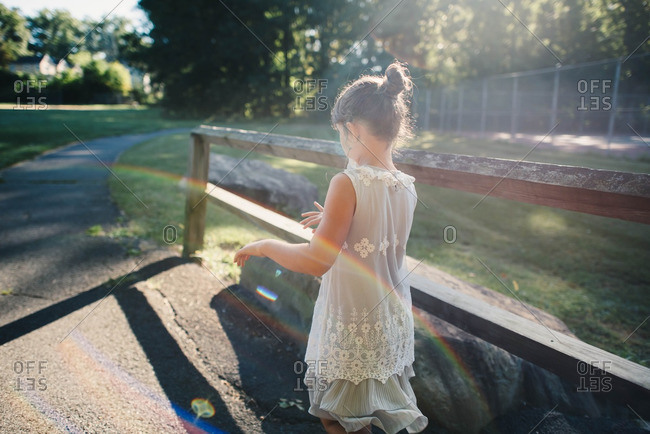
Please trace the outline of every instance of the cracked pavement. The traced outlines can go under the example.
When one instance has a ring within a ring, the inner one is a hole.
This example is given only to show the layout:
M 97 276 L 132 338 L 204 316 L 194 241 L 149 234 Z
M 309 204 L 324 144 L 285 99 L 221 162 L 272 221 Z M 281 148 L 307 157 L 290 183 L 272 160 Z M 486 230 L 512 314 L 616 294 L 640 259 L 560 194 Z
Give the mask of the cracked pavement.
M 92 236 L 85 232 L 90 226 L 115 227 L 120 213 L 110 199 L 106 180 L 111 174 L 98 160 L 110 166 L 122 151 L 135 144 L 158 136 L 186 130 L 176 130 L 105 138 L 69 145 L 0 171 L 0 377 L 0 432 L 207 432 L 274 433 L 323 432 L 319 420 L 294 406 L 279 407 L 280 398 L 307 403 L 307 391 L 295 390 L 300 376 L 293 371 L 294 362 L 301 359 L 300 349 L 280 327 L 267 323 L 283 341 L 279 342 L 248 310 L 258 308 L 248 292 L 229 281 L 227 289 L 202 266 L 181 259 L 175 250 L 140 241 L 138 256 L 130 255 L 124 244 L 107 236 Z M 191 403 L 197 398 L 209 401 L 216 413 L 210 417 L 198 417 Z

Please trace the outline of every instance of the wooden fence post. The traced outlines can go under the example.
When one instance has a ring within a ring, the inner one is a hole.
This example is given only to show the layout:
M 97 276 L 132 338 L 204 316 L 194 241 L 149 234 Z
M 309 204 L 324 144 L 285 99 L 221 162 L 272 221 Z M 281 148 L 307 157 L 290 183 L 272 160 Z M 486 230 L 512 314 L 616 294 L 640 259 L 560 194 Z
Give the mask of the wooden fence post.
M 485 137 L 486 126 L 487 104 L 488 96 L 487 79 L 483 79 L 482 88 L 482 97 L 481 112 L 480 131 L 481 137 Z
M 518 77 L 516 74 L 513 78 L 512 98 L 511 109 L 511 123 L 510 134 L 512 139 L 516 138 L 518 126 L 517 123 L 518 109 L 519 111 L 518 102 Z
M 183 256 L 188 257 L 203 247 L 205 224 L 205 220 L 207 205 L 205 190 L 207 183 L 209 164 L 209 142 L 205 141 L 200 135 L 192 133 L 189 146 L 189 163 L 187 179 L 185 214 L 184 242 L 183 249 Z
M 432 90 L 427 88 L 426 92 L 425 107 L 425 112 L 423 129 L 426 131 L 429 131 L 430 115 L 431 115 L 430 110 L 431 112 L 431 96 Z
M 560 67 L 556 67 L 554 74 L 553 92 L 550 119 L 549 130 L 552 131 L 550 139 L 553 145 L 556 133 L 554 131 L 557 120 L 558 97 L 559 91 Z
M 460 85 L 458 92 L 458 104 L 456 133 L 460 135 L 462 128 L 463 106 L 464 88 L 465 87 L 461 86 Z
M 617 61 L 615 73 L 613 91 L 613 95 L 611 101 L 611 106 L 610 110 L 608 127 L 607 140 L 607 154 L 609 155 L 612 139 L 614 132 L 614 127 L 618 103 L 618 92 L 620 77 L 621 70 L 621 66 L 623 62 L 620 57 Z

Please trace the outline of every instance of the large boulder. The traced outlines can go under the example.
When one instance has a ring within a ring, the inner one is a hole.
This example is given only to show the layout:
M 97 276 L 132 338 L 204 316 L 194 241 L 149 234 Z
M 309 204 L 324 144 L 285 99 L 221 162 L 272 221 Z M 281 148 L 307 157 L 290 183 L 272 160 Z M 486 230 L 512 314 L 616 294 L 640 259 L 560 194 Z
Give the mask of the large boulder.
M 284 214 L 294 217 L 303 212 L 313 210 L 313 202 L 318 199 L 318 190 L 316 186 L 303 176 L 274 168 L 259 160 L 235 158 L 219 154 L 211 153 L 210 158 L 208 178 L 210 182 L 234 193 L 241 195 L 268 206 Z
M 628 413 L 625 407 L 595 398 L 591 393 L 577 393 L 576 387 L 550 372 L 509 353 L 419 309 L 414 309 L 415 327 L 415 376 L 411 381 L 421 410 L 430 419 L 430 427 L 457 433 L 477 433 L 497 417 L 504 415 L 514 415 L 518 412 L 532 407 L 549 409 L 582 417 L 612 417 L 626 419 Z M 252 291 L 261 290 L 267 297 L 259 296 L 260 300 L 286 328 L 293 331 L 303 355 L 320 282 L 318 278 L 289 272 L 266 258 L 252 258 L 242 272 L 240 284 Z M 464 282 L 435 268 L 420 264 L 417 272 L 447 286 L 481 299 L 493 305 L 525 317 L 533 318 L 533 314 L 553 330 L 573 335 L 560 319 L 532 306 L 525 306 L 509 297 L 486 288 Z
M 416 360 L 414 366 L 416 376 L 411 380 L 420 409 L 434 422 L 452 432 L 463 433 L 477 433 L 497 417 L 530 408 L 552 409 L 564 414 L 590 418 L 611 417 L 626 419 L 629 415 L 624 407 L 596 398 L 591 393 L 577 392 L 577 386 L 538 366 L 511 354 L 419 309 L 415 309 L 416 314 L 415 345 Z

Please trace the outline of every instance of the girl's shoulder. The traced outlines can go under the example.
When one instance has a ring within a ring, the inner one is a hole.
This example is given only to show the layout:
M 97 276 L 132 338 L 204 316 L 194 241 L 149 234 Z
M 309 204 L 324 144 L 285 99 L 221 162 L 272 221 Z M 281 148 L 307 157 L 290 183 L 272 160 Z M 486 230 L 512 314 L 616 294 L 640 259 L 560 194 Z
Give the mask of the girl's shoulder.
M 384 168 L 375 166 L 363 165 L 359 166 L 347 167 L 343 172 L 353 179 L 353 181 L 357 180 L 361 182 L 366 186 L 371 186 L 375 182 L 381 182 L 388 187 L 398 188 L 408 188 L 414 183 L 415 178 L 405 173 L 398 170 L 391 170 Z

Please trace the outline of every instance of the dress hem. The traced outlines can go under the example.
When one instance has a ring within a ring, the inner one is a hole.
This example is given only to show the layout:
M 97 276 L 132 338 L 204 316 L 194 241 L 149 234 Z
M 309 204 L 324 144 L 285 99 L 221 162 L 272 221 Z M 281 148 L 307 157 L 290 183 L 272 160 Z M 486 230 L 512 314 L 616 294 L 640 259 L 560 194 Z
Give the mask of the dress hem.
M 323 378 L 329 383 L 336 380 L 344 380 L 349 381 L 356 386 L 363 381 L 370 379 L 375 379 L 379 381 L 384 385 L 393 375 L 403 375 L 407 372 L 407 368 L 411 367 L 408 372 L 408 376 L 406 378 L 411 378 L 415 375 L 412 369 L 412 366 L 414 362 L 414 358 L 410 358 L 410 359 L 403 363 L 403 365 L 395 369 L 388 375 L 374 376 L 370 375 L 360 379 L 349 377 L 344 375 L 324 376 L 326 375 L 320 376 Z
M 376 379 L 372 379 L 361 386 L 355 385 L 348 380 L 342 380 L 329 384 L 327 390 L 319 390 L 309 389 L 310 401 L 309 413 L 323 419 L 336 420 L 348 432 L 359 430 L 369 425 L 375 425 L 390 434 L 406 429 L 410 433 L 419 433 L 428 425 L 428 418 L 418 409 L 415 396 L 409 381 L 415 374 L 411 365 L 407 365 L 403 369 L 401 374 L 392 374 L 390 384 L 381 383 Z M 366 400 L 372 395 L 372 400 Z

